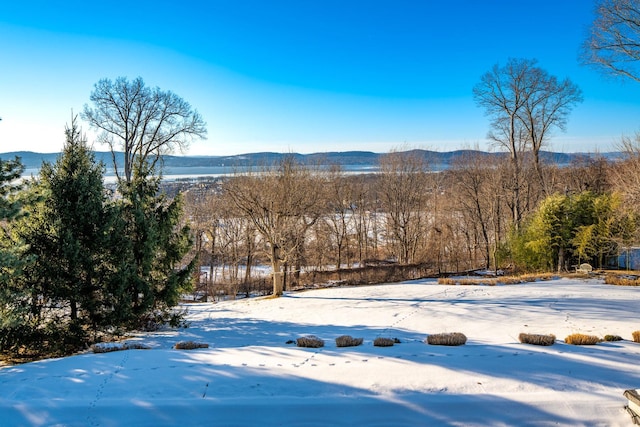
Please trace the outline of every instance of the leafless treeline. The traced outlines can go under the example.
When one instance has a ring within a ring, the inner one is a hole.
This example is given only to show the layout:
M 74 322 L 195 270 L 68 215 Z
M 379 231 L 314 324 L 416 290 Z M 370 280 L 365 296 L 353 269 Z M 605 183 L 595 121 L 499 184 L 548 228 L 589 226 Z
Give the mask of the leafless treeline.
M 224 282 L 230 295 L 251 291 L 256 265 L 270 265 L 273 274 L 273 293 L 280 294 L 286 286 L 297 284 L 301 272 L 353 268 L 391 262 L 403 265 L 427 265 L 435 272 L 452 272 L 480 268 L 502 268 L 498 250 L 516 224 L 516 218 L 524 218 L 549 193 L 568 193 L 589 190 L 597 193 L 618 190 L 636 201 L 638 185 L 632 181 L 640 179 L 639 154 L 634 141 L 628 141 L 626 161 L 613 164 L 595 155 L 565 167 L 540 164 L 532 159 L 521 163 L 518 180 L 514 180 L 512 163 L 507 155 L 501 158 L 472 150 L 446 171 L 434 172 L 423 158 L 408 152 L 392 152 L 382 158 L 378 174 L 345 175 L 338 166 L 328 169 L 303 166 L 288 158 L 275 168 L 265 168 L 223 180 L 217 187 L 204 190 L 195 185 L 186 192 L 186 210 L 195 238 L 194 250 L 203 266 L 208 266 L 207 274 L 201 274 L 201 282 Z M 522 215 L 513 216 L 515 191 Z M 263 286 L 272 278 L 262 278 Z M 545 187 L 540 185 L 542 173 Z

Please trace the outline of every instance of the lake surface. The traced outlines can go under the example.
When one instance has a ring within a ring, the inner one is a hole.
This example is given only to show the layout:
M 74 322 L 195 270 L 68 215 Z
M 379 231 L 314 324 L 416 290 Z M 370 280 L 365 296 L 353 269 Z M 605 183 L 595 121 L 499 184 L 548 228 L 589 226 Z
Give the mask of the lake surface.
M 244 173 L 250 171 L 259 171 L 262 169 L 255 167 L 217 166 L 194 166 L 192 167 L 167 167 L 164 169 L 163 180 L 167 181 L 186 180 L 201 180 Z M 346 174 L 354 174 L 377 173 L 380 169 L 378 165 L 359 165 L 341 165 L 342 172 Z M 107 168 L 104 181 L 108 183 L 115 182 L 115 174 L 113 169 Z M 38 176 L 40 168 L 28 168 L 23 172 L 23 177 Z M 448 165 L 432 165 L 430 169 L 433 171 L 441 171 L 447 169 Z M 327 169 L 333 165 L 320 166 Z

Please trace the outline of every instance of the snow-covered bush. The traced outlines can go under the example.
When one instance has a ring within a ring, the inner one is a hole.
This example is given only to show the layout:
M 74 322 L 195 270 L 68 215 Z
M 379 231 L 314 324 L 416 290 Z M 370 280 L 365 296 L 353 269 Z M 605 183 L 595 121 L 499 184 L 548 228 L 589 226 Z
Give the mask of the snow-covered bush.
M 189 350 L 203 348 L 208 348 L 210 344 L 204 343 L 200 343 L 192 341 L 183 341 L 176 343 L 174 347 L 175 349 L 184 350 Z
M 111 342 L 109 343 L 97 343 L 91 346 L 91 351 L 94 353 L 106 353 L 115 351 L 119 351 L 137 349 L 147 349 L 151 348 L 142 343 L 120 342 Z

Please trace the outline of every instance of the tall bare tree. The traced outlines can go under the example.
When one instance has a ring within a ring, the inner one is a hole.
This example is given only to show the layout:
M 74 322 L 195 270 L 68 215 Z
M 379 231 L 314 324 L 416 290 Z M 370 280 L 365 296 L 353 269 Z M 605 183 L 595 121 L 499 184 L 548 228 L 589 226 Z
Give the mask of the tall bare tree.
M 428 166 L 424 159 L 414 152 L 391 152 L 380 159 L 380 170 L 379 194 L 383 209 L 387 216 L 387 226 L 389 230 L 387 240 L 394 248 L 394 254 L 400 263 L 406 264 L 414 262 L 419 245 L 425 237 L 425 228 L 427 221 L 426 211 L 428 190 L 427 179 Z
M 521 200 L 522 170 L 522 158 L 526 142 L 526 132 L 519 118 L 525 108 L 527 91 L 527 74 L 534 61 L 510 59 L 505 66 L 501 67 L 497 64 L 488 72 L 483 75 L 480 82 L 473 89 L 474 98 L 477 104 L 485 109 L 485 114 L 491 118 L 491 130 L 487 137 L 500 146 L 507 149 L 510 155 L 512 170 L 511 196 L 513 201 L 513 223 L 517 226 L 520 222 L 522 215 Z
M 379 256 L 378 250 L 379 232 L 379 212 L 377 198 L 377 178 L 369 175 L 349 176 L 349 185 L 352 196 L 352 204 L 355 242 L 358 262 L 362 265 L 367 260 L 372 258 L 377 259 Z
M 462 213 L 463 217 L 469 219 L 467 230 L 477 232 L 480 242 L 479 242 L 486 269 L 490 268 L 492 237 L 490 226 L 491 216 L 491 204 L 492 195 L 489 190 L 492 177 L 492 166 L 488 160 L 478 151 L 469 151 L 453 164 L 451 171 L 454 188 L 453 192 L 458 210 Z M 475 258 L 474 254 L 470 258 Z
M 584 42 L 582 52 L 582 59 L 584 63 L 592 65 L 610 75 L 630 79 L 640 83 L 640 2 L 636 0 L 599 0 L 595 12 L 596 17 L 592 24 L 588 38 Z
M 250 218 L 259 233 L 268 245 L 267 255 L 271 261 L 273 272 L 273 295 L 282 295 L 284 288 L 284 276 L 283 265 L 295 262 L 304 244 L 307 231 L 316 223 L 322 212 L 323 198 L 317 178 L 311 170 L 295 162 L 291 156 L 283 160 L 275 170 L 266 169 L 260 173 L 235 176 L 226 183 L 225 190 L 235 205 Z
M 93 107 L 85 104 L 82 118 L 89 122 L 90 126 L 99 131 L 99 142 L 107 144 L 110 148 L 117 177 L 127 183 L 131 183 L 134 170 L 154 170 L 162 155 L 170 153 L 176 149 L 185 150 L 192 138 L 204 138 L 207 134 L 205 122 L 197 111 L 191 108 L 190 104 L 172 92 L 146 86 L 140 77 L 130 82 L 124 77 L 119 77 L 114 81 L 103 79 L 96 83 L 90 97 Z M 120 150 L 124 152 L 124 172 L 119 171 L 116 152 Z
M 624 153 L 625 157 L 622 161 L 618 162 L 610 169 L 612 184 L 613 188 L 623 194 L 628 205 L 636 208 L 636 210 L 640 210 L 640 133 L 633 138 L 624 137 L 619 145 L 619 150 Z
M 523 197 L 525 182 L 523 171 L 524 154 L 529 148 L 533 154 L 534 167 L 541 184 L 545 184 L 539 161 L 540 151 L 548 141 L 552 129 L 564 130 L 568 116 L 574 105 L 582 100 L 580 89 L 569 80 L 560 81 L 536 65 L 538 61 L 527 59 L 511 59 L 502 67 L 498 64 L 482 76 L 481 80 L 473 89 L 474 98 L 478 106 L 482 107 L 491 120 L 491 130 L 487 136 L 498 145 L 507 149 L 510 155 L 512 174 L 511 190 L 513 222 L 517 228 L 522 218 L 524 206 L 527 202 Z
M 549 138 L 555 130 L 565 131 L 569 114 L 575 105 L 583 100 L 581 90 L 567 78 L 561 81 L 554 76 L 549 75 L 546 71 L 538 67 L 531 67 L 528 77 L 529 86 L 523 111 L 519 116 L 527 133 L 527 141 L 533 155 L 534 169 L 542 189 L 548 196 L 551 192 L 548 183 L 544 176 L 540 159 L 540 152 L 548 143 Z
M 326 185 L 327 193 L 327 203 L 328 211 L 323 221 L 328 229 L 331 240 L 335 247 L 335 260 L 337 269 L 342 268 L 342 263 L 346 260 L 349 264 L 349 235 L 354 231 L 354 217 L 353 213 L 354 201 L 352 195 L 352 188 L 350 184 L 343 175 L 339 167 L 331 168 Z

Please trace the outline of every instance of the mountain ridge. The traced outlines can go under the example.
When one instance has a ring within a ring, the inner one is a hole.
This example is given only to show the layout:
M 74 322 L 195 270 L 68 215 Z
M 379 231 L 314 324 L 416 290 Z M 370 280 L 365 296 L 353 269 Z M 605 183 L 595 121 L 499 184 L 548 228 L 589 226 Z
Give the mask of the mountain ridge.
M 164 167 L 239 167 L 271 165 L 289 156 L 302 163 L 313 164 L 362 165 L 377 165 L 379 158 L 389 153 L 377 153 L 370 151 L 352 151 L 338 152 L 333 151 L 306 154 L 292 153 L 261 152 L 222 156 L 202 155 L 181 156 L 171 155 L 163 155 Z M 444 152 L 417 149 L 404 152 L 420 156 L 432 164 L 448 166 L 465 155 L 478 154 L 486 158 L 506 156 L 507 152 L 489 152 L 477 150 L 456 150 Z M 545 151 L 540 153 L 543 161 L 558 164 L 568 164 L 574 161 L 582 159 L 603 157 L 610 160 L 619 159 L 623 154 L 619 152 L 595 153 L 568 153 Z M 0 159 L 9 159 L 20 157 L 25 168 L 29 169 L 40 168 L 44 161 L 54 163 L 61 153 L 40 153 L 28 151 L 13 151 L 0 154 Z M 97 161 L 103 161 L 108 168 L 112 163 L 112 153 L 107 151 L 93 151 Z M 117 165 L 122 166 L 124 157 L 122 152 L 116 152 Z

